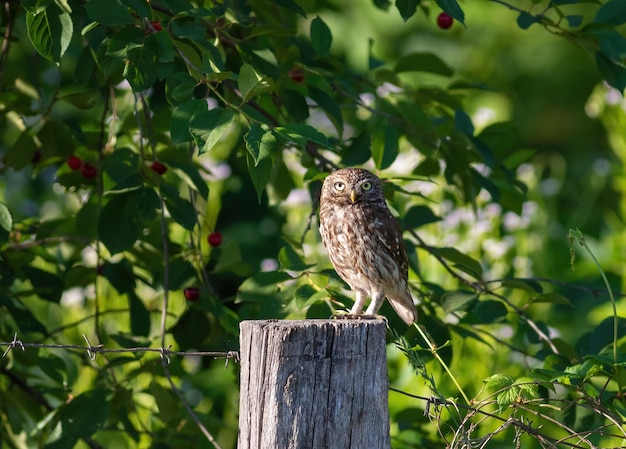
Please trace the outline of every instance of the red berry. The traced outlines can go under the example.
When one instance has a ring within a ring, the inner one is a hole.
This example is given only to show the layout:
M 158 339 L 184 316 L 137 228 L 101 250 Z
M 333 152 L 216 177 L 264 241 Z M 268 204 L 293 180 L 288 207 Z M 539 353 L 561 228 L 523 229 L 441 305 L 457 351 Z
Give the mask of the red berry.
M 102 276 L 104 272 L 104 264 L 101 264 L 96 267 L 96 274 L 100 276 Z
M 84 178 L 86 179 L 90 179 L 94 178 L 97 174 L 97 168 L 89 163 L 85 163 L 81 168 L 81 172 Z
M 200 296 L 200 292 L 198 288 L 196 287 L 188 287 L 184 289 L 184 295 L 187 301 L 193 302 L 198 301 Z
M 217 247 L 221 245 L 222 241 L 222 237 L 221 233 L 217 232 L 212 232 L 208 237 L 208 243 L 213 247 Z
M 166 165 L 158 161 L 153 161 L 150 167 L 152 170 L 160 175 L 162 175 L 167 172 L 168 168 Z
M 70 169 L 75 171 L 80 170 L 83 168 L 83 161 L 79 158 L 76 156 L 71 155 L 73 156 L 68 157 L 67 161 L 68 167 L 69 165 Z
M 442 29 L 448 29 L 453 25 L 454 19 L 448 14 L 444 12 L 443 12 L 438 15 L 437 20 L 437 25 Z
M 161 22 L 157 21 L 151 21 L 151 24 L 152 26 L 157 32 L 162 30 L 162 26 Z
M 289 78 L 296 83 L 301 83 L 304 81 L 306 74 L 304 70 L 300 68 L 292 68 L 288 73 Z
M 35 164 L 35 165 L 41 160 L 42 156 L 42 155 L 41 151 L 37 150 L 36 150 L 31 158 L 31 163 Z

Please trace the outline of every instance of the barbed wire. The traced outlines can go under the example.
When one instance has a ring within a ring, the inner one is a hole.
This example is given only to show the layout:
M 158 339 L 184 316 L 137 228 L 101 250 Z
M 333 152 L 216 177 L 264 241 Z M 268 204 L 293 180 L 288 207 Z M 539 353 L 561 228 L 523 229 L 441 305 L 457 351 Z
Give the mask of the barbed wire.
M 181 351 L 171 350 L 171 344 L 168 348 L 160 347 L 142 347 L 120 348 L 105 348 L 102 344 L 92 345 L 85 334 L 81 334 L 87 345 L 63 344 L 33 343 L 24 342 L 19 339 L 16 331 L 12 341 L 6 342 L 0 342 L 0 348 L 5 347 L 7 348 L 2 355 L 2 358 L 6 357 L 13 349 L 18 348 L 23 351 L 27 348 L 38 348 L 86 351 L 90 359 L 94 361 L 98 353 L 143 353 L 147 352 L 158 353 L 169 365 L 171 356 L 192 356 L 222 358 L 226 358 L 225 368 L 228 368 L 228 363 L 231 359 L 238 363 L 240 359 L 239 351 Z

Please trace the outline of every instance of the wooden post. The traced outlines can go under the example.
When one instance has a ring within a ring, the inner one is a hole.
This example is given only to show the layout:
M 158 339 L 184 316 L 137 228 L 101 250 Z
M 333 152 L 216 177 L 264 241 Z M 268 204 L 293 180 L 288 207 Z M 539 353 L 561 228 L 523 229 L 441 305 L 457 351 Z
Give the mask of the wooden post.
M 241 365 L 239 426 L 238 449 L 390 449 L 388 405 L 388 383 L 385 340 L 386 326 L 382 320 L 328 320 L 270 321 L 245 321 L 240 324 L 240 349 Z

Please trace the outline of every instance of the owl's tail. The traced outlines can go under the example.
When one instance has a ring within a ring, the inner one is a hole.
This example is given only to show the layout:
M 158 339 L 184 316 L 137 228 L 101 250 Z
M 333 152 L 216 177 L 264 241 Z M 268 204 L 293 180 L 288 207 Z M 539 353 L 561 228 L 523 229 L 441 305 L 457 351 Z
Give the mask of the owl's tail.
M 393 308 L 399 317 L 409 326 L 416 322 L 418 316 L 416 308 L 410 295 L 408 291 L 406 296 L 401 298 L 393 297 L 389 297 L 387 298 Z

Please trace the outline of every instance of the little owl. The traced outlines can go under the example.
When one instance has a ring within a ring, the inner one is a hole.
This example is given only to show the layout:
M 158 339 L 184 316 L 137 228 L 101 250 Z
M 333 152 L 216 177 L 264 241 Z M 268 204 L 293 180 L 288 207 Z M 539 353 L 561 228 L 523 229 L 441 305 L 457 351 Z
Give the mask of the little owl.
M 369 315 L 376 315 L 386 296 L 398 315 L 409 325 L 417 320 L 417 312 L 408 288 L 408 260 L 399 225 L 388 209 L 384 196 L 381 180 L 369 171 L 356 168 L 339 169 L 330 174 L 323 183 L 320 200 L 320 232 L 324 246 L 337 273 L 350 287 L 356 294 L 355 303 L 350 313 L 356 315 L 362 314 L 366 299 L 370 297 L 371 301 L 365 313 Z

